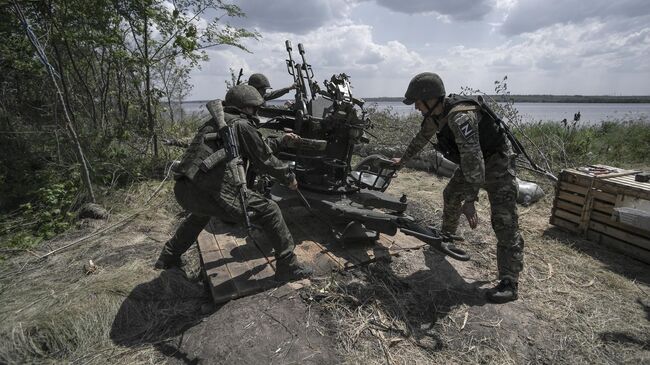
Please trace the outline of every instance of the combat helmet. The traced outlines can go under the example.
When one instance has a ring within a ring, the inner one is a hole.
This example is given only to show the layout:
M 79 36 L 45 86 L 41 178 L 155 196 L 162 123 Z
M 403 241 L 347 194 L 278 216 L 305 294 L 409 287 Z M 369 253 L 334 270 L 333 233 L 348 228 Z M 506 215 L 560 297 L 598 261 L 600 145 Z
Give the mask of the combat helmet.
M 413 104 L 416 100 L 429 100 L 433 98 L 438 98 L 446 95 L 444 85 L 440 77 L 436 73 L 426 72 L 418 74 L 412 78 L 408 86 L 403 103 L 409 105 Z
M 266 89 L 271 87 L 268 78 L 264 75 L 260 73 L 254 73 L 249 77 L 248 81 L 248 85 L 252 86 L 257 89 Z
M 253 87 L 249 85 L 243 84 L 234 86 L 226 93 L 224 103 L 225 105 L 237 108 L 241 110 L 245 107 L 257 107 L 261 106 L 264 102 L 264 100 L 257 90 Z

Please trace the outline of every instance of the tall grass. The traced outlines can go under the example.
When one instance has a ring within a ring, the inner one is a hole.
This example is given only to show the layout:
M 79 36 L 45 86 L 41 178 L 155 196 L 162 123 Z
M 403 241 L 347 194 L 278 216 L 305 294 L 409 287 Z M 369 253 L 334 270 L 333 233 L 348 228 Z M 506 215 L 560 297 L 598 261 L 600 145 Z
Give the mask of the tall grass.
M 532 157 L 539 165 L 544 166 L 548 163 L 548 167 L 555 173 L 565 168 L 589 164 L 603 164 L 621 167 L 650 167 L 650 120 L 641 118 L 631 119 L 614 119 L 591 125 L 577 122 L 566 123 L 550 121 L 528 122 L 521 117 L 516 109 L 516 104 L 500 104 L 493 109 L 500 115 L 508 118 L 510 127 Z M 368 145 L 377 150 L 391 148 L 395 150 L 395 155 L 400 156 L 419 129 L 422 117 L 415 113 L 404 116 L 399 115 L 391 109 L 370 108 L 370 117 L 374 125 L 370 132 L 374 137 Z M 430 143 L 424 150 L 433 148 Z

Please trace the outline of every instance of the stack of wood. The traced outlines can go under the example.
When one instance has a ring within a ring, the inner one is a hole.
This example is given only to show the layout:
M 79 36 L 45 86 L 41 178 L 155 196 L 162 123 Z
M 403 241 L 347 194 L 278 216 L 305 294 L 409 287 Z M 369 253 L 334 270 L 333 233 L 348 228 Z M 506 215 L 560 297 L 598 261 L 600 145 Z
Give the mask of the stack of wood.
M 591 165 L 572 169 L 566 169 L 561 172 L 556 190 L 550 223 L 576 233 L 580 233 L 591 241 L 608 246 L 646 263 L 650 264 L 650 182 L 635 181 L 635 175 L 640 172 L 602 165 Z

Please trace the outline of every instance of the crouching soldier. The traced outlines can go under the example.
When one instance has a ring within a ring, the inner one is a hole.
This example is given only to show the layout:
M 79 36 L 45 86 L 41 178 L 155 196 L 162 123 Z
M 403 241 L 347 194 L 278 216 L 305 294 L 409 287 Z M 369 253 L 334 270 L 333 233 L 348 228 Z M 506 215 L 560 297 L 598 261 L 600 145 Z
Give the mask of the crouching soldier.
M 482 104 L 473 99 L 453 94 L 446 98 L 443 82 L 437 74 L 426 72 L 417 75 L 412 79 L 405 94 L 404 103 L 415 107 L 424 117 L 420 130 L 410 143 L 402 157 L 393 159 L 395 163 L 403 165 L 423 148 L 433 135 L 437 134 L 437 147 L 446 158 L 459 165 L 443 193 L 444 204 L 442 230 L 455 235 L 461 214 L 465 215 L 472 230 L 478 225 L 478 217 L 474 205 L 478 198 L 479 189 L 483 188 L 487 191 L 491 209 L 491 223 L 497 237 L 497 264 L 500 283 L 487 292 L 487 300 L 499 303 L 516 300 L 518 296 L 518 278 L 523 266 L 523 255 L 524 243 L 518 229 L 518 217 L 516 203 L 518 188 L 515 178 L 514 155 L 511 145 L 504 132 L 497 123 L 483 108 Z
M 174 235 L 165 245 L 155 265 L 159 270 L 181 265 L 181 256 L 196 240 L 212 216 L 228 221 L 244 222 L 245 219 L 239 193 L 241 186 L 225 158 L 214 160 L 213 156 L 226 155 L 217 153 L 226 146 L 217 136 L 218 126 L 213 117 L 201 127 L 174 170 L 176 182 L 174 189 L 177 202 L 191 213 L 180 225 Z M 287 165 L 273 156 L 273 150 L 296 135 L 284 135 L 282 140 L 273 144 L 273 148 L 264 141 L 256 128 L 259 122 L 256 116 L 257 108 L 265 102 L 255 88 L 248 85 L 237 85 L 227 92 L 224 102 L 224 122 L 234 130 L 233 138 L 237 141 L 241 158 L 248 159 L 250 166 L 262 173 L 268 174 L 292 189 L 297 189 L 297 181 Z M 294 253 L 294 242 L 277 204 L 255 192 L 249 190 L 246 195 L 246 206 L 251 222 L 261 226 L 273 246 L 276 259 L 276 280 L 283 281 L 307 277 L 312 271 L 299 262 Z
M 264 74 L 258 73 L 254 73 L 249 77 L 248 81 L 248 85 L 255 87 L 265 101 L 272 100 L 276 99 L 288 93 L 292 90 L 296 89 L 296 84 L 283 88 L 272 91 L 267 90 L 272 88 L 268 79 Z

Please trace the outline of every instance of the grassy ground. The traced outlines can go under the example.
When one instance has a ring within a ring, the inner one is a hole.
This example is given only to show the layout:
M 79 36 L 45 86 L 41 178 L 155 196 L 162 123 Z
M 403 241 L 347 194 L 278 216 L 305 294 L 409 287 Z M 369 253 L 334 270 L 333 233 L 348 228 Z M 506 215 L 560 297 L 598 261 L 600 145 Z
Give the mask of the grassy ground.
M 211 302 L 200 284 L 196 251 L 188 251 L 186 275 L 179 271 L 156 272 L 150 267 L 164 241 L 171 235 L 180 212 L 172 199 L 168 182 L 150 202 L 145 204 L 158 183 L 134 186 L 104 203 L 114 210 L 109 222 L 88 222 L 75 230 L 44 243 L 31 252 L 11 256 L 0 268 L 0 363 L 55 363 L 64 362 L 102 364 L 122 362 L 131 364 L 178 363 L 269 363 L 378 363 L 593 364 L 637 364 L 650 361 L 650 276 L 648 266 L 548 225 L 551 195 L 535 205 L 520 209 L 520 223 L 526 244 L 525 270 L 522 274 L 520 300 L 503 305 L 486 304 L 482 294 L 496 279 L 495 239 L 489 225 L 489 207 L 483 194 L 478 205 L 481 226 L 472 232 L 464 222 L 460 229 L 467 240 L 460 245 L 472 254 L 472 262 L 457 262 L 425 250 L 406 252 L 388 264 L 380 263 L 355 271 L 312 282 L 302 293 L 273 291 L 233 302 L 215 310 L 206 310 Z M 406 170 L 391 185 L 389 193 L 408 193 L 411 213 L 430 223 L 440 222 L 441 191 L 448 181 L 423 172 Z M 118 226 L 41 261 L 35 257 L 124 219 Z M 315 356 L 292 356 L 312 351 Z
M 489 205 L 483 191 L 478 207 L 481 224 L 474 232 L 463 223 L 460 230 L 467 240 L 461 246 L 472 254 L 472 261 L 464 263 L 441 259 L 438 254 L 418 251 L 404 254 L 389 265 L 372 267 L 348 281 L 329 283 L 322 289 L 325 293 L 320 301 L 334 317 L 341 350 L 350 363 L 466 363 L 505 364 L 543 363 L 554 364 L 636 364 L 650 361 L 650 275 L 646 265 L 554 228 L 548 224 L 552 196 L 530 207 L 520 209 L 520 226 L 526 243 L 525 268 L 521 277 L 520 300 L 500 306 L 486 303 L 482 296 L 496 276 L 495 238 L 489 224 Z M 440 197 L 446 181 L 421 172 L 408 171 L 400 176 L 389 189 L 393 193 L 408 192 L 412 203 L 412 212 L 430 222 L 439 222 L 441 211 Z
M 407 252 L 392 261 L 314 282 L 299 295 L 291 290 L 264 293 L 230 303 L 214 311 L 200 281 L 198 256 L 195 250 L 188 251 L 186 271 L 155 272 L 150 266 L 182 215 L 171 194 L 171 184 L 144 181 L 119 190 L 102 192 L 102 203 L 112 213 L 108 221 L 81 221 L 72 229 L 53 238 L 16 246 L 14 242 L 0 242 L 0 293 L 0 364 L 44 363 L 141 364 L 210 362 L 214 363 L 338 363 L 479 363 L 512 364 L 537 363 L 589 364 L 650 363 L 650 274 L 646 265 L 548 225 L 553 189 L 548 182 L 541 183 L 548 196 L 533 206 L 520 209 L 520 225 L 526 244 L 526 264 L 521 279 L 521 298 L 516 302 L 498 306 L 486 303 L 482 294 L 496 279 L 495 238 L 489 224 L 489 207 L 484 192 L 478 205 L 481 226 L 472 232 L 463 222 L 461 232 L 467 239 L 461 246 L 473 255 L 472 262 L 459 263 L 426 250 Z M 555 172 L 564 167 L 597 162 L 628 167 L 648 168 L 650 125 L 645 120 L 588 127 L 548 123 L 528 126 L 519 132 L 534 155 L 546 158 Z M 411 214 L 430 224 L 440 224 L 442 191 L 448 180 L 417 171 L 404 170 L 391 186 L 388 193 L 409 195 Z M 374 146 L 392 147 L 398 156 L 419 126 L 418 116 L 399 119 L 390 112 L 375 113 Z M 72 201 L 67 188 L 43 190 L 45 200 Z M 56 204 L 32 210 L 39 215 L 20 217 L 20 224 L 32 224 L 30 218 L 56 213 Z M 72 247 L 45 258 L 39 257 L 71 243 Z M 16 225 L 14 215 L 0 229 Z

